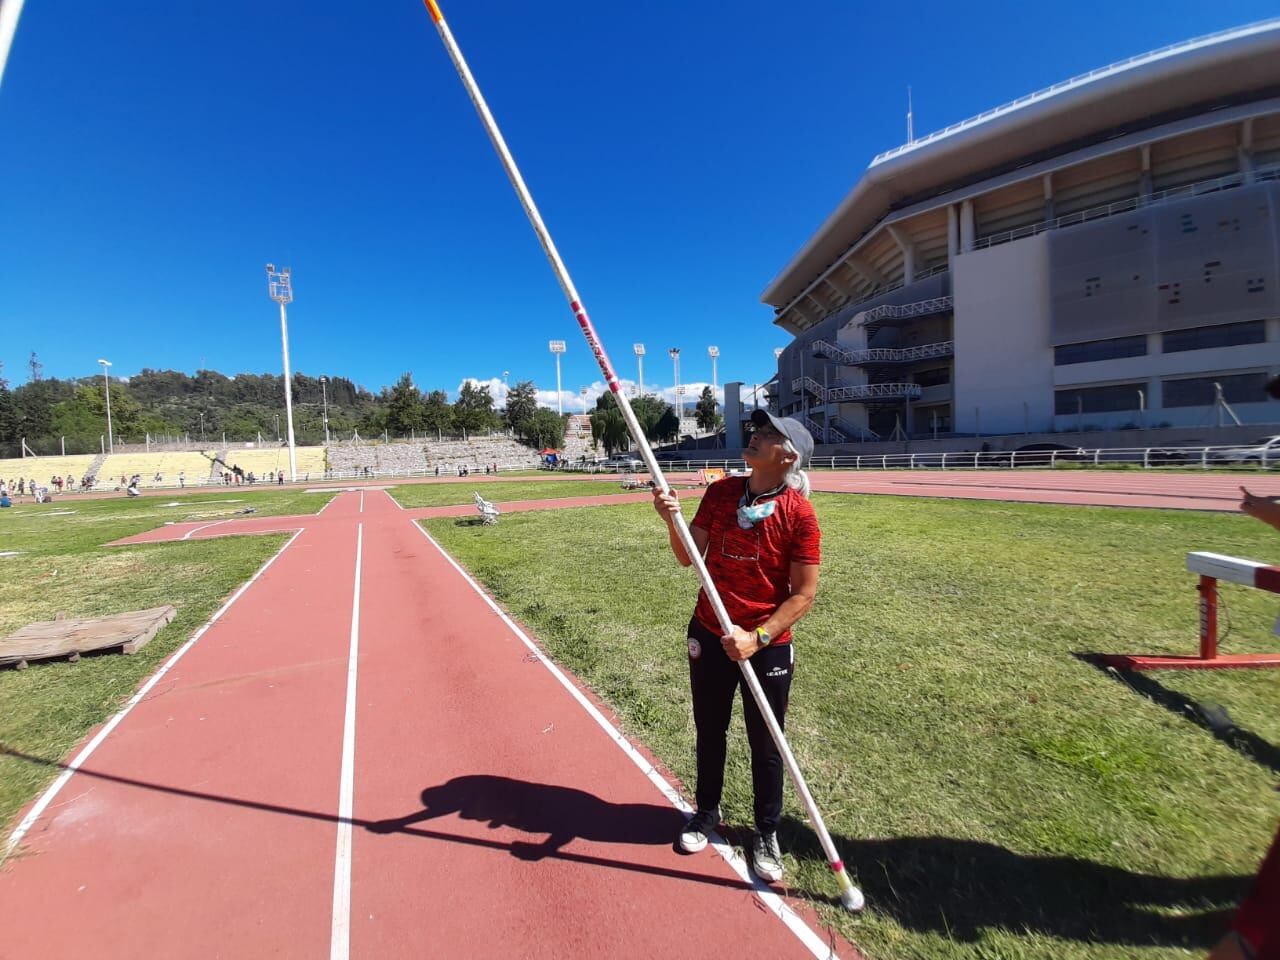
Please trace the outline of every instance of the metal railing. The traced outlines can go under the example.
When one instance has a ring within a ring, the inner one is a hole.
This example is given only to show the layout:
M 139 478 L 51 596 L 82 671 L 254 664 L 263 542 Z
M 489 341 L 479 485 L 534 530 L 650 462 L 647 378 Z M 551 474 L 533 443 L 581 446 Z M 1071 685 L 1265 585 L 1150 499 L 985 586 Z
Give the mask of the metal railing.
M 873 325 L 886 319 L 897 319 L 920 316 L 925 316 L 945 312 L 953 309 L 954 303 L 952 296 L 943 296 L 901 305 L 884 304 L 855 315 L 850 322 L 856 321 L 863 326 Z
M 910 142 L 876 155 L 869 166 L 873 167 L 889 159 L 985 122 L 999 116 L 1091 81 L 1163 58 L 1222 40 L 1245 36 L 1279 26 L 1280 19 L 1270 19 L 1238 27 L 1227 29 L 1165 46 L 1152 51 L 1130 57 L 1084 73 L 1023 96 Z
M 1252 173 L 1252 177 L 1243 173 L 1228 174 L 1219 177 L 1158 191 L 1148 195 L 1126 199 L 1061 216 L 1049 221 L 1043 221 L 976 239 L 972 249 L 982 249 L 1045 232 L 1162 204 L 1176 199 L 1210 194 L 1239 187 L 1251 182 L 1260 182 L 1280 179 L 1280 165 L 1262 167 Z
M 806 416 L 800 415 L 796 417 L 807 429 L 817 442 L 838 443 L 850 443 L 850 436 L 837 427 L 833 421 L 825 426 Z
M 814 355 L 826 356 L 849 366 L 854 366 L 872 363 L 901 363 L 954 355 L 954 341 L 947 341 L 902 348 L 867 348 L 859 350 L 849 350 L 823 340 L 817 340 L 812 343 Z
M 806 376 L 792 380 L 792 390 L 798 392 L 803 390 L 810 393 L 823 403 L 836 402 L 859 402 L 873 400 L 906 399 L 918 399 L 923 391 L 921 385 L 909 382 L 892 382 L 851 385 L 835 384 L 825 388 L 811 377 Z
M 1059 450 L 928 452 L 896 454 L 842 455 L 814 457 L 808 466 L 809 470 L 968 470 L 1133 468 L 1138 469 L 1227 469 L 1239 471 L 1280 468 L 1280 446 L 1244 453 L 1245 448 L 1228 446 L 1175 446 L 1137 448 L 1066 448 Z M 665 472 L 706 468 L 745 469 L 745 462 L 740 459 L 659 461 Z

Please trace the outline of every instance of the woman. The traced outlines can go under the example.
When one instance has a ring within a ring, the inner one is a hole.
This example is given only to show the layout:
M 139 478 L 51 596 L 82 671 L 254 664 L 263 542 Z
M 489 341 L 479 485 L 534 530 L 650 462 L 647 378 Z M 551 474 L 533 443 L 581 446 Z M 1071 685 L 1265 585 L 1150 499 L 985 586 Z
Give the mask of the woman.
M 697 809 L 680 834 L 679 847 L 690 853 L 702 850 L 720 821 L 727 732 L 736 690 L 743 689 L 744 717 L 751 752 L 755 826 L 751 860 L 757 875 L 770 883 L 781 879 L 784 867 L 775 832 L 781 815 L 784 763 L 742 678 L 738 662 L 749 658 L 780 727 L 784 722 L 795 658 L 789 630 L 811 607 L 817 590 L 821 534 L 809 499 L 809 482 L 802 469 L 813 451 L 813 438 L 798 421 L 756 410 L 751 417 L 755 428 L 743 456 L 752 471 L 749 477 L 728 477 L 709 486 L 690 527 L 694 544 L 702 555 L 734 626 L 725 636 L 703 590 L 687 632 L 692 703 L 697 734 Z M 675 496 L 654 490 L 655 509 L 667 521 L 672 552 L 683 566 L 693 563 L 676 533 L 674 516 L 680 507 Z

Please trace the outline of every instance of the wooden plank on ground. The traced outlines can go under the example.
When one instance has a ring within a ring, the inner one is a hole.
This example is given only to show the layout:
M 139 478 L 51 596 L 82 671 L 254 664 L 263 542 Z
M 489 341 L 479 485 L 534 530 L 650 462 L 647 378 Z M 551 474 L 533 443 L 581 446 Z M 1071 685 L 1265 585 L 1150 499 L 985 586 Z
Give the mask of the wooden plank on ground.
M 17 664 L 21 669 L 28 661 L 68 656 L 75 660 L 83 653 L 119 647 L 126 654 L 133 654 L 146 645 L 162 627 L 172 621 L 177 611 L 171 604 L 158 607 L 95 618 L 61 618 L 29 624 L 0 641 L 0 664 Z

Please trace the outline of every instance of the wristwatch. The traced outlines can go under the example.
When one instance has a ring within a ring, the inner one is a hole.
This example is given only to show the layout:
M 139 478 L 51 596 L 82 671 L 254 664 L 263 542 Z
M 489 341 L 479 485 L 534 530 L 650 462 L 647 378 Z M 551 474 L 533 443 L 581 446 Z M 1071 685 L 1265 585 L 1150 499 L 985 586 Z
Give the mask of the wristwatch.
M 765 647 L 769 646 L 772 640 L 770 634 L 761 627 L 757 627 L 754 632 L 755 632 L 756 638 L 761 647 Z

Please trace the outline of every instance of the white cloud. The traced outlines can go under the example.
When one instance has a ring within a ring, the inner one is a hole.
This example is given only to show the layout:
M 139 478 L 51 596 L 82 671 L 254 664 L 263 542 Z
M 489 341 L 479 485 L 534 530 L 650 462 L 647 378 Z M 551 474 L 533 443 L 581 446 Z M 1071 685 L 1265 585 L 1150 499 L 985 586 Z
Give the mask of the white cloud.
M 452 394 L 454 399 L 465 383 L 488 387 L 496 408 L 501 409 L 505 407 L 509 387 L 500 378 L 492 377 L 485 379 L 465 377 Z M 565 413 L 581 414 L 583 410 L 583 399 L 580 386 L 579 390 L 565 389 L 560 392 L 560 399 Z M 690 416 L 703 390 L 710 384 L 703 382 L 684 384 L 683 402 L 686 416 Z M 674 407 L 678 398 L 673 384 L 665 386 L 646 383 L 645 394 L 655 394 Z M 607 385 L 603 381 L 597 380 L 586 386 L 586 401 L 588 413 L 594 408 L 600 396 L 608 390 Z M 553 390 L 538 389 L 536 395 L 538 405 L 550 409 L 557 409 L 557 393 Z M 637 384 L 635 380 L 624 378 L 619 383 L 629 399 L 635 397 Z M 722 387 L 716 389 L 716 400 L 723 405 L 724 393 Z

